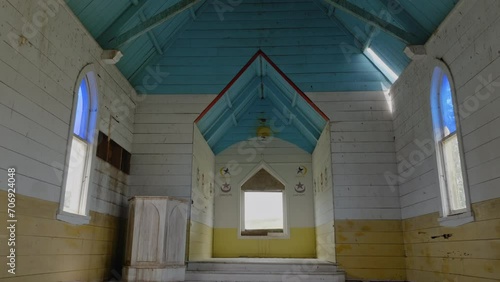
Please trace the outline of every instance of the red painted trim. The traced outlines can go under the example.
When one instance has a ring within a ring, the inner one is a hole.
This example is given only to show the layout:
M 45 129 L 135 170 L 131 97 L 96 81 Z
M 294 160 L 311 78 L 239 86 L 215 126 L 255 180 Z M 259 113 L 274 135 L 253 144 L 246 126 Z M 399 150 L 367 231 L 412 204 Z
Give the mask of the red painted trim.
M 217 96 L 203 111 L 196 119 L 195 122 L 196 123 L 208 112 L 232 86 L 249 67 L 259 56 L 262 56 L 294 89 L 307 103 L 327 121 L 329 121 L 329 119 L 309 98 L 305 93 L 301 91 L 299 87 L 297 87 L 293 81 L 286 76 L 278 67 L 262 50 L 258 50 L 252 57 L 229 83 Z
M 273 61 L 270 60 L 270 59 L 265 53 L 261 52 L 262 57 L 287 81 L 288 85 L 289 84 L 293 87 L 296 92 L 310 104 L 313 108 L 315 110 L 327 121 L 329 121 L 329 120 L 328 116 L 321 111 L 309 98 L 303 91 L 301 91 L 299 87 L 295 85 L 295 83 L 284 74 Z
M 240 77 L 250 66 L 259 56 L 264 54 L 260 49 L 259 51 L 255 53 L 252 57 L 243 67 L 237 74 L 229 83 L 216 97 L 202 112 L 196 119 L 195 122 L 196 124 L 215 104 L 232 86 Z

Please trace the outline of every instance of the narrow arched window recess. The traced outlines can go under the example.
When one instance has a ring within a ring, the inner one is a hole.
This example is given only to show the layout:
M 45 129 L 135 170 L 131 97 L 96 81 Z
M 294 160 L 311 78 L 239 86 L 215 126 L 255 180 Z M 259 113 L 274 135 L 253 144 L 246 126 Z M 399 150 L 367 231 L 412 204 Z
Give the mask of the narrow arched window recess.
M 75 224 L 86 224 L 90 221 L 89 210 L 89 201 L 91 194 L 90 190 L 93 159 L 94 159 L 96 132 L 95 128 L 97 117 L 97 88 L 94 73 L 91 69 L 85 68 L 79 78 L 74 92 L 74 98 L 66 158 L 66 164 L 64 167 L 64 177 L 60 205 L 57 218 Z
M 452 79 L 450 73 L 445 67 L 438 67 L 434 69 L 431 88 L 431 106 L 434 135 L 439 181 L 441 204 L 441 216 L 440 221 L 442 226 L 457 226 L 468 222 L 473 221 L 468 190 L 466 172 L 464 165 L 464 160 L 459 131 L 459 123 Z

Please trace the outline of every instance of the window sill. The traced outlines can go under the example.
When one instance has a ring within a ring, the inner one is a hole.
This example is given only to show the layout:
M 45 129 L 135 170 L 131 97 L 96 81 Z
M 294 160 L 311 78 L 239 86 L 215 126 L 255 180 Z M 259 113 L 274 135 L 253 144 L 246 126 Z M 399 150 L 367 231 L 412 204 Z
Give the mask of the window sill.
M 90 223 L 91 216 L 84 215 L 74 214 L 62 211 L 58 211 L 57 215 L 56 216 L 57 220 L 63 221 L 71 224 L 80 225 L 85 225 Z
M 473 213 L 469 211 L 464 213 L 446 216 L 447 217 L 441 217 L 438 219 L 440 226 L 447 227 L 455 227 L 469 223 L 474 221 L 474 217 Z
M 289 239 L 289 235 L 281 230 L 280 231 L 262 230 L 257 230 L 253 231 L 244 231 L 240 232 L 239 237 L 241 239 Z

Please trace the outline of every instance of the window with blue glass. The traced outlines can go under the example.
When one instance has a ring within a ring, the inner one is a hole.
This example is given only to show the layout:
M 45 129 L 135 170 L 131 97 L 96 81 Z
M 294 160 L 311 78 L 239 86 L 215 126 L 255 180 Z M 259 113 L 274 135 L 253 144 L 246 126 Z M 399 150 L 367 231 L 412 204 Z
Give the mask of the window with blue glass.
M 88 134 L 88 127 L 90 112 L 89 108 L 90 106 L 88 87 L 86 79 L 83 79 L 79 87 L 77 97 L 77 102 L 75 116 L 74 126 L 73 133 L 77 136 L 86 141 Z
M 72 138 L 70 138 L 69 155 L 66 169 L 65 188 L 63 192 L 61 207 L 63 214 L 71 214 L 81 216 L 87 216 L 88 210 L 87 203 L 91 169 L 92 153 L 94 137 L 93 130 L 95 124 L 97 108 L 96 103 L 93 98 L 95 94 L 91 88 L 89 82 L 89 73 L 81 79 L 78 87 L 75 91 L 72 124 Z
M 442 203 L 442 212 L 444 217 L 463 213 L 467 211 L 468 206 L 465 187 L 459 141 L 457 134 L 457 116 L 454 104 L 452 85 L 448 76 L 441 68 L 436 67 L 433 77 L 431 96 L 431 101 L 432 115 L 436 145 L 436 151 Z

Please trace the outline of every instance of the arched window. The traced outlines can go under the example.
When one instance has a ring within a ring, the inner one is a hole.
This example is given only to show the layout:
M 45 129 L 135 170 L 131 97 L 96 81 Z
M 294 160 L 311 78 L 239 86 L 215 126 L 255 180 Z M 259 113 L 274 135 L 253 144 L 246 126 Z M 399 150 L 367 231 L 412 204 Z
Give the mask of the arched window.
M 457 114 L 455 106 L 453 90 L 449 75 L 440 67 L 436 67 L 433 74 L 431 93 L 431 104 L 435 143 L 439 177 L 439 181 L 442 204 L 442 213 L 443 217 L 454 215 L 463 214 L 470 211 L 469 206 L 464 175 L 462 156 L 457 131 Z
M 95 129 L 97 110 L 97 99 L 95 81 L 91 72 L 82 76 L 75 91 L 74 101 L 72 115 L 72 121 L 71 132 L 69 140 L 68 153 L 65 171 L 65 180 L 63 184 L 62 198 L 58 218 L 64 220 L 74 223 L 87 223 L 89 219 L 88 214 L 88 204 L 91 169 L 92 161 L 94 153 Z

